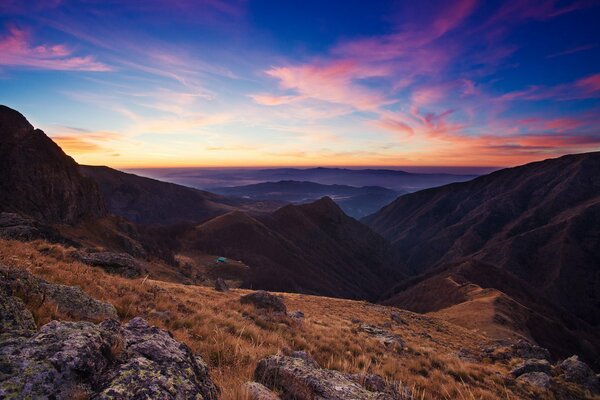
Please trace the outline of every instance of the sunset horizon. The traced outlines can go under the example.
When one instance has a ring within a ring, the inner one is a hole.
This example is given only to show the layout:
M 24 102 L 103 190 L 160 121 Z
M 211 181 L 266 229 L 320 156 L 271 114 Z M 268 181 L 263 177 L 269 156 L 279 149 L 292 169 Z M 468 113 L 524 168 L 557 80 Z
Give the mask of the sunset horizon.
M 3 103 L 24 113 L 79 163 L 120 168 L 338 166 L 465 166 L 508 167 L 568 154 L 600 150 L 599 112 L 600 106 L 600 47 L 593 23 L 600 15 L 598 4 L 590 1 L 488 2 L 461 0 L 455 3 L 429 2 L 418 6 L 403 2 L 379 2 L 366 6 L 359 2 L 318 4 L 311 2 L 281 4 L 261 1 L 149 1 L 144 4 L 58 1 L 9 1 L 0 6 L 0 95 Z

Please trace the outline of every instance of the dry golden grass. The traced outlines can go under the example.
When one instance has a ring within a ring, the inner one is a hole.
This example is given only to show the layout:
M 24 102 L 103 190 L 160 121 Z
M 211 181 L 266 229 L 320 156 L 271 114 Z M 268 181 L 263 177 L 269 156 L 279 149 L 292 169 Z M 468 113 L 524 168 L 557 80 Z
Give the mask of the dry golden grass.
M 518 383 L 505 383 L 509 365 L 488 363 L 476 364 L 462 361 L 455 356 L 460 348 L 476 350 L 487 338 L 444 321 L 404 311 L 399 311 L 407 325 L 392 324 L 391 330 L 405 339 L 405 348 L 398 351 L 387 349 L 375 339 L 356 329 L 359 325 L 352 320 L 381 325 L 391 322 L 390 316 L 391 308 L 362 302 L 295 294 L 282 294 L 289 311 L 300 310 L 305 313 L 304 323 L 297 323 L 285 317 L 267 318 L 250 306 L 240 304 L 239 296 L 250 291 L 238 289 L 223 294 L 208 287 L 185 285 L 146 279 L 127 279 L 72 261 L 63 247 L 42 242 L 25 243 L 0 240 L 0 263 L 27 269 L 32 273 L 52 282 L 79 286 L 91 296 L 115 305 L 122 322 L 142 315 L 151 323 L 171 331 L 175 338 L 187 344 L 209 364 L 212 377 L 222 389 L 223 399 L 245 399 L 241 384 L 251 379 L 257 361 L 266 356 L 290 350 L 306 350 L 324 367 L 352 373 L 369 372 L 378 374 L 412 388 L 417 398 L 446 399 L 496 399 L 545 398 L 540 394 Z M 57 308 L 47 304 L 37 308 L 34 302 L 29 302 L 39 325 L 54 318 L 67 319 Z

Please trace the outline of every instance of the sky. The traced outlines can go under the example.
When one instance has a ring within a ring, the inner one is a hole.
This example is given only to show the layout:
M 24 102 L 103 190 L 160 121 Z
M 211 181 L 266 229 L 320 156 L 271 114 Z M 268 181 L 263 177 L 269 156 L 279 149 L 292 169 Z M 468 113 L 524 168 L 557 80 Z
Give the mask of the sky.
M 160 0 L 132 1 L 4 0 L 0 1 L 0 102 L 23 113 L 33 125 L 43 130 L 80 163 L 126 168 L 151 167 L 313 166 L 510 166 L 570 153 L 600 151 L 600 0 L 514 0 L 396 1 L 290 1 Z

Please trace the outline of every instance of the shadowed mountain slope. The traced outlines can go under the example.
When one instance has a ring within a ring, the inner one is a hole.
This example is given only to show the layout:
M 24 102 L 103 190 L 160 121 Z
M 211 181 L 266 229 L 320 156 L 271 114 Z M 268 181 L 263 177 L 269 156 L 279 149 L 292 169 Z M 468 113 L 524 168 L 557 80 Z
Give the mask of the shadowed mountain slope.
M 235 209 L 225 197 L 211 193 L 122 172 L 108 167 L 100 166 L 79 166 L 82 173 L 96 181 L 106 199 L 111 212 L 135 222 L 142 223 L 159 223 L 164 224 L 182 222 L 182 221 L 197 222 L 231 211 Z
M 83 219 L 106 215 L 107 211 L 97 185 L 78 171 L 77 163 L 39 129 L 35 129 L 20 113 L 5 106 L 0 106 L 0 210 L 19 213 L 50 223 L 74 223 Z
M 465 327 L 483 332 L 488 336 L 498 338 L 521 337 L 534 340 L 543 347 L 550 348 L 555 357 L 566 357 L 573 353 L 584 355 L 589 362 L 597 363 L 600 355 L 600 335 L 598 330 L 579 318 L 546 300 L 543 294 L 533 287 L 507 271 L 480 261 L 470 260 L 446 265 L 404 282 L 391 290 L 392 295 L 383 303 L 417 312 L 438 316 Z
M 534 287 L 548 299 L 561 306 L 593 325 L 600 323 L 600 153 L 586 153 L 542 161 L 500 171 L 463 183 L 456 183 L 403 196 L 363 221 L 390 241 L 395 249 L 401 254 L 410 274 L 419 274 L 441 264 L 467 258 L 483 260 L 508 271 Z
M 98 184 L 111 212 L 116 215 L 124 217 L 133 222 L 145 224 L 158 224 L 165 225 L 185 222 L 198 223 L 215 216 L 236 210 L 246 210 L 252 212 L 265 212 L 272 211 L 285 203 L 274 201 L 259 201 L 236 198 L 230 198 L 209 192 L 188 187 L 122 172 L 105 166 L 80 166 L 81 173 L 94 179 Z
M 241 260 L 251 267 L 251 275 L 246 283 L 248 287 L 272 290 L 304 292 L 338 297 L 376 299 L 399 278 L 390 249 L 385 240 L 365 226 L 348 216 L 328 197 L 310 204 L 286 206 L 268 215 L 253 217 L 240 212 L 229 213 L 215 218 L 187 233 L 182 241 L 185 248 L 202 250 Z

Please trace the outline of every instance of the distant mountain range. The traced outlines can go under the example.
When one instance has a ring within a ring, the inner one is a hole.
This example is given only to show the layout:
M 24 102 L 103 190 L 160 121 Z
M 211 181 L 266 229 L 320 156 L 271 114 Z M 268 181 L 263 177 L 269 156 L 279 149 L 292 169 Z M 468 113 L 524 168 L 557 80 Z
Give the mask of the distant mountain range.
M 211 188 L 211 191 L 222 195 L 240 197 L 253 200 L 273 200 L 299 204 L 313 202 L 323 197 L 328 197 L 334 200 L 346 214 L 355 218 L 360 218 L 374 213 L 397 198 L 402 192 L 375 186 L 356 187 L 344 185 L 326 185 L 304 181 L 293 181 L 268 182 L 243 186 Z
M 371 186 L 378 186 L 401 192 L 412 192 L 418 190 L 442 185 L 453 182 L 460 182 L 472 179 L 477 175 L 469 175 L 434 173 L 430 174 L 412 173 L 398 170 L 386 169 L 368 169 L 328 168 L 319 167 L 315 168 L 281 168 L 265 169 L 215 168 L 151 169 L 138 169 L 129 171 L 140 175 L 202 189 L 209 190 L 216 187 L 242 186 L 267 182 L 292 181 L 307 181 L 327 185 L 342 185 L 358 187 Z

